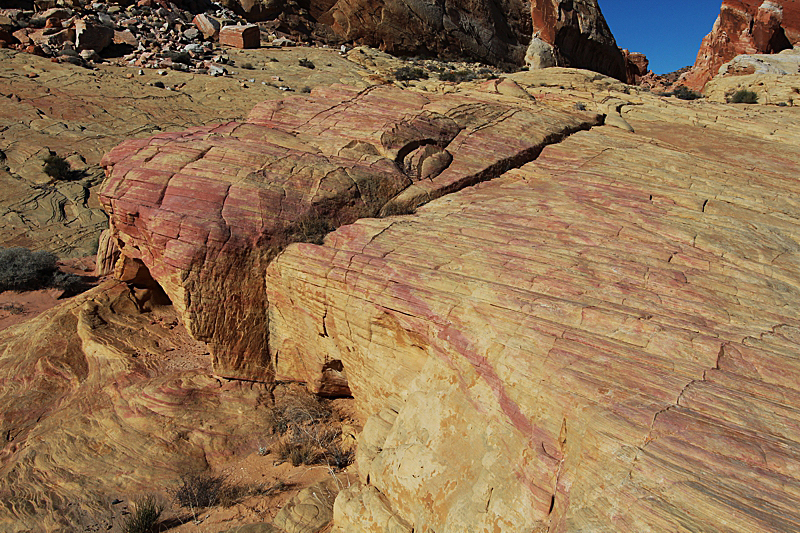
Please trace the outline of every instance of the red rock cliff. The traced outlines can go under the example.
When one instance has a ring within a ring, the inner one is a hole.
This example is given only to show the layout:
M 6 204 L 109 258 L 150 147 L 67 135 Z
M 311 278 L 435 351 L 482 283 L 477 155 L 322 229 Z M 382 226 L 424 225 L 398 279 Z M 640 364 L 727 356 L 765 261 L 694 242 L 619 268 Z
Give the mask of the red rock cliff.
M 711 32 L 704 38 L 693 69 L 682 79 L 683 83 L 695 89 L 702 89 L 705 85 L 718 71 L 721 66 L 740 54 L 776 53 L 800 43 L 800 3 L 792 0 L 724 0 L 718 17 Z

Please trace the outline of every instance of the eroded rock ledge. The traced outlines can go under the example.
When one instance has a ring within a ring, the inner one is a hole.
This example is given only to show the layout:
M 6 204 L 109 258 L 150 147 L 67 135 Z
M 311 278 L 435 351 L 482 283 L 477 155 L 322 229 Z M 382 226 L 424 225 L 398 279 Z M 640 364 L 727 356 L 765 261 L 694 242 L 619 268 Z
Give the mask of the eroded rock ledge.
M 798 430 L 800 321 L 798 167 L 797 128 L 788 126 L 782 138 L 760 130 L 753 112 L 712 105 L 666 104 L 644 97 L 622 114 L 637 134 L 605 127 L 578 133 L 546 149 L 537 160 L 492 181 L 431 202 L 412 216 L 358 221 L 327 236 L 324 246 L 292 244 L 269 266 L 267 280 L 270 308 L 270 350 L 278 356 L 278 375 L 307 377 L 325 360 L 342 360 L 356 401 L 370 417 L 360 438 L 358 461 L 361 482 L 336 498 L 336 532 L 482 531 L 798 531 L 800 434 Z M 760 120 L 793 120 L 781 110 L 761 111 Z M 567 98 L 564 91 L 538 95 L 539 99 Z
M 323 368 L 344 374 L 366 423 L 358 449 L 359 482 L 338 495 L 333 513 L 337 532 L 486 531 L 800 531 L 798 346 L 800 334 L 798 251 L 799 152 L 796 109 L 751 109 L 659 99 L 584 73 L 553 69 L 446 95 L 414 93 L 388 87 L 359 91 L 340 87 L 257 107 L 249 120 L 127 143 L 108 155 L 104 198 L 123 257 L 117 268 L 128 277 L 148 271 L 165 290 L 195 337 L 212 341 L 217 373 L 247 379 L 297 378 L 314 384 Z M 577 113 L 576 106 L 607 113 L 617 126 L 580 131 L 598 120 L 595 112 Z M 288 242 L 317 236 L 318 225 L 342 225 L 320 244 Z M 415 207 L 426 202 L 414 215 L 356 219 Z
M 597 113 L 561 110 L 535 104 L 535 100 L 482 93 L 433 95 L 404 91 L 390 86 L 362 90 L 339 86 L 256 106 L 246 122 L 233 122 L 122 143 L 102 160 L 109 176 L 100 193 L 123 257 L 117 268 L 120 279 L 132 279 L 141 265 L 163 287 L 194 336 L 212 344 L 215 371 L 222 376 L 252 380 L 271 380 L 275 373 L 267 350 L 268 302 L 262 274 L 270 260 L 289 242 L 319 239 L 328 229 L 382 213 L 405 212 L 435 197 L 492 178 L 534 159 L 543 147 L 573 132 L 602 123 Z

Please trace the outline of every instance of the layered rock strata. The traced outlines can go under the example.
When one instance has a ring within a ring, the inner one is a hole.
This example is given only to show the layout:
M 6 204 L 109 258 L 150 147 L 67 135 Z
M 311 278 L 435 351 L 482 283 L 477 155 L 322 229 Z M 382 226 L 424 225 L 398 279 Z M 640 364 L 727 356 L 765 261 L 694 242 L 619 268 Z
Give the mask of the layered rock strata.
M 705 97 L 711 101 L 722 102 L 730 101 L 737 91 L 746 90 L 753 92 L 757 95 L 759 104 L 775 104 L 783 106 L 792 106 L 800 104 L 800 46 L 774 54 L 741 55 L 720 67 L 719 73 L 704 88 Z
M 624 60 L 595 0 L 568 2 L 557 0 L 535 0 L 529 3 L 517 0 L 500 2 L 477 0 L 466 2 L 442 2 L 395 0 L 368 2 L 361 0 L 337 0 L 326 9 L 317 5 L 319 21 L 330 26 L 336 34 L 346 39 L 376 47 L 396 55 L 433 54 L 439 56 L 469 57 L 494 64 L 531 65 L 535 67 L 568 66 L 593 70 L 624 80 L 626 75 Z
M 334 511 L 337 532 L 466 531 L 797 531 L 800 527 L 798 388 L 800 330 L 798 252 L 800 154 L 795 110 L 753 112 L 722 106 L 676 103 L 609 92 L 636 134 L 608 127 L 578 133 L 544 150 L 539 159 L 493 180 L 431 202 L 410 216 L 358 221 L 327 236 L 324 245 L 292 244 L 269 266 L 266 284 L 270 301 L 270 349 L 278 359 L 278 375 L 308 378 L 324 361 L 341 361 L 361 412 L 371 415 L 360 438 L 358 462 L 361 483 L 338 496 Z M 567 93 L 531 90 L 539 101 L 569 100 Z M 785 126 L 780 137 L 756 125 L 774 120 Z
M 154 494 L 173 488 L 180 474 L 200 471 L 235 454 L 249 453 L 265 433 L 267 388 L 238 382 L 224 383 L 210 373 L 210 358 L 203 343 L 194 341 L 181 326 L 174 309 L 147 288 L 131 288 L 119 282 L 108 282 L 25 323 L 0 331 L 0 531 L 6 533 L 122 530 L 125 506 L 138 494 Z
M 138 266 L 148 270 L 170 297 L 193 335 L 212 344 L 216 372 L 227 377 L 269 381 L 275 371 L 267 351 L 267 312 L 269 306 L 262 273 L 271 259 L 290 241 L 316 240 L 329 229 L 381 213 L 405 212 L 430 199 L 497 176 L 536 157 L 546 144 L 557 141 L 567 134 L 600 123 L 595 113 L 538 107 L 534 100 L 490 95 L 426 95 L 384 86 L 361 90 L 342 86 L 258 105 L 247 120 L 124 142 L 102 160 L 109 176 L 99 196 L 111 219 L 111 226 L 130 277 Z
M 800 4 L 791 0 L 723 0 L 721 11 L 710 33 L 704 38 L 693 68 L 679 82 L 697 90 L 702 89 L 707 82 L 717 74 L 721 66 L 740 54 L 774 54 L 800 43 Z

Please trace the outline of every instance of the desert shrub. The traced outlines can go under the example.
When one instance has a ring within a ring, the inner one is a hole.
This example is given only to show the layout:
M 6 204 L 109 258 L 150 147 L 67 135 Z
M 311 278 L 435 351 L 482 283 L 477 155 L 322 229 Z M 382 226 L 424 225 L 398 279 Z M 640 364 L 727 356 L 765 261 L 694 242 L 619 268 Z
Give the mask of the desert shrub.
M 322 245 L 325 235 L 334 229 L 333 224 L 322 214 L 315 211 L 311 211 L 297 223 L 290 237 L 293 242 L 305 242 Z
M 312 91 L 311 87 L 307 86 L 306 86 L 301 89 L 301 93 L 307 94 L 312 92 Z
M 62 290 L 71 295 L 78 294 L 88 289 L 88 285 L 82 277 L 74 274 L 56 270 L 53 274 L 48 286 L 54 288 Z
M 33 251 L 20 247 L 13 248 L 0 248 L 0 292 L 7 290 L 35 290 L 48 286 L 52 280 L 53 276 L 57 269 L 56 264 L 57 257 L 53 254 L 43 251 Z
M 315 67 L 314 63 L 306 58 L 303 58 L 299 60 L 299 65 L 303 67 L 311 69 L 315 69 Z
M 405 66 L 394 70 L 394 78 L 398 81 L 410 81 L 424 79 L 428 79 L 428 74 L 423 68 Z
M 225 476 L 214 476 L 208 473 L 191 473 L 181 476 L 180 480 L 180 484 L 173 492 L 173 496 L 176 502 L 182 507 L 192 509 L 210 507 L 220 503 L 221 495 L 225 481 Z
M 683 100 L 694 100 L 702 98 L 701 94 L 697 92 L 692 90 L 685 86 L 679 86 L 671 93 L 676 97 Z
M 150 495 L 135 501 L 132 507 L 131 514 L 126 517 L 123 523 L 123 529 L 124 533 L 150 533 L 153 529 L 162 513 L 164 508 L 163 504 L 154 496 Z
M 22 305 L 15 303 L 4 304 L 0 305 L 0 311 L 4 311 L 8 312 L 12 315 L 19 315 L 25 313 L 25 309 Z
M 439 74 L 439 78 L 441 81 L 454 82 L 461 82 L 474 80 L 477 76 L 474 72 L 467 70 L 449 70 Z
M 45 288 L 55 288 L 60 289 L 71 295 L 77 294 L 86 290 L 90 287 L 81 276 L 61 271 L 57 268 L 55 254 L 43 251 L 32 251 L 23 247 L 7 248 L 0 247 L 0 292 L 8 290 L 24 291 L 37 290 Z
M 758 96 L 755 92 L 748 90 L 744 89 L 740 89 L 733 94 L 730 99 L 730 103 L 737 103 L 756 104 L 758 101 Z
M 298 433 L 290 438 L 280 441 L 277 448 L 278 457 L 282 460 L 289 460 L 293 466 L 297 467 L 305 464 L 313 464 L 317 462 L 319 455 L 315 444 L 312 439 L 302 433 Z
M 295 429 L 308 424 L 315 424 L 328 419 L 331 415 L 331 409 L 325 404 L 309 394 L 291 393 L 280 398 L 270 411 L 268 422 L 274 432 L 282 435 L 291 429 Z
M 576 110 L 581 111 L 586 111 L 586 109 L 587 109 L 585 104 L 581 102 L 577 102 L 574 106 Z
M 342 446 L 339 440 L 334 440 L 325 447 L 324 457 L 329 465 L 335 468 L 342 469 L 350 465 L 354 461 L 355 453 L 351 448 L 346 448 Z
M 249 62 L 247 62 L 242 65 L 243 70 L 244 69 L 249 70 L 253 70 L 254 68 L 253 64 Z
M 68 180 L 71 176 L 71 168 L 68 162 L 64 158 L 55 154 L 51 154 L 44 158 L 44 172 L 50 177 L 57 180 Z

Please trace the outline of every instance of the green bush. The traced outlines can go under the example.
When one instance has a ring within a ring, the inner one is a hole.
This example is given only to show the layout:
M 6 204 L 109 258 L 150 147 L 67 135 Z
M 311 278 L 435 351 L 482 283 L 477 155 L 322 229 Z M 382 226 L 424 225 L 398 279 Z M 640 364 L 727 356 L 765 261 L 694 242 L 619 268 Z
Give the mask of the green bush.
M 755 92 L 748 90 L 744 89 L 740 89 L 734 93 L 730 99 L 730 103 L 737 103 L 756 104 L 758 101 L 758 96 Z
M 683 100 L 694 100 L 702 98 L 701 94 L 697 92 L 692 90 L 685 86 L 679 86 L 671 93 L 676 97 Z
M 394 70 L 394 76 L 395 80 L 400 81 L 410 81 L 424 79 L 428 79 L 428 74 L 424 69 L 417 67 L 411 67 L 405 66 Z
M 64 158 L 54 154 L 49 154 L 44 160 L 44 172 L 53 179 L 60 180 L 68 180 L 71 176 L 71 168 L 68 162 Z
M 124 533 L 151 533 L 163 511 L 164 507 L 155 496 L 150 495 L 134 502 L 131 514 L 126 517 L 123 523 L 123 529 Z
M 451 82 L 461 82 L 474 80 L 477 76 L 474 72 L 467 70 L 460 70 L 456 71 L 450 70 L 440 73 L 438 78 L 442 81 Z

